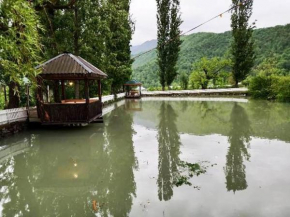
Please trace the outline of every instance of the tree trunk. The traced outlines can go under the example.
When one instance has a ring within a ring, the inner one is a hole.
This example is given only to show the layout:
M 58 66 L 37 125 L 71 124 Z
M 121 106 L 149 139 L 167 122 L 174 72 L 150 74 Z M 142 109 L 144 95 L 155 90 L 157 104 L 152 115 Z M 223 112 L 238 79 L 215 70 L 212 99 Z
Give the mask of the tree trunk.
M 6 85 L 4 85 L 4 94 L 5 104 L 5 108 L 7 105 L 7 96 Z
M 235 80 L 235 84 L 234 87 L 237 88 L 239 87 L 238 84 L 239 83 L 238 80 Z
M 19 84 L 13 81 L 12 80 L 9 84 L 9 98 L 8 109 L 17 108 L 19 108 L 20 104 L 19 90 Z
M 80 45 L 79 47 L 80 30 L 79 26 L 78 9 L 78 4 L 76 1 L 74 9 L 74 54 L 77 56 L 79 56 L 79 51 Z M 75 98 L 78 99 L 80 98 L 79 93 L 80 87 L 79 89 L 80 84 L 78 80 L 76 81 L 75 82 Z
M 162 86 L 162 91 L 165 91 L 165 86 Z

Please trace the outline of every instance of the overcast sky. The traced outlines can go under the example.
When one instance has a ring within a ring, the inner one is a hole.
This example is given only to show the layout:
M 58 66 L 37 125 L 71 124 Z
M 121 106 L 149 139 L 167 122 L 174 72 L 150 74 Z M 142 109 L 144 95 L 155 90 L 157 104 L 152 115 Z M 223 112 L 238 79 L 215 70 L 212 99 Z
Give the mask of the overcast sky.
M 188 30 L 230 8 L 231 4 L 231 0 L 180 0 L 181 14 L 183 22 L 180 30 L 184 31 Z M 133 36 L 132 45 L 138 45 L 144 42 L 152 39 L 156 39 L 157 27 L 156 22 L 156 0 L 132 0 L 131 5 L 131 11 L 132 17 L 135 22 L 135 33 Z M 284 25 L 290 22 L 290 0 L 254 0 L 252 21 L 257 20 L 256 26 L 259 28 L 268 27 L 278 25 Z M 218 33 L 230 30 L 230 15 L 229 13 L 220 18 L 219 18 L 195 30 L 194 32 L 218 32 Z

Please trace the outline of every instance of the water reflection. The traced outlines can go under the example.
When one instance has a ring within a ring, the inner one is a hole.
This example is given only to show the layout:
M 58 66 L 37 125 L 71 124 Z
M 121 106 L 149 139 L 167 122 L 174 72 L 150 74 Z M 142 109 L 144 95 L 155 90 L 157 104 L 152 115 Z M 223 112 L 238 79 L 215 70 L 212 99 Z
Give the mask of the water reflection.
M 114 110 L 108 109 L 103 123 L 81 128 L 32 130 L 0 141 L 0 216 L 136 216 L 211 216 L 213 212 L 220 216 L 278 216 L 289 216 L 289 206 L 287 202 L 290 179 L 289 174 L 284 172 L 290 167 L 289 156 L 290 104 L 281 104 L 255 101 L 246 103 L 240 102 L 167 101 L 119 101 Z M 93 200 L 97 204 L 95 212 L 92 207 Z M 219 204 L 213 195 L 219 195 Z M 249 143 L 255 152 L 250 152 Z M 202 176 L 206 169 L 209 174 Z M 233 191 L 242 193 L 233 195 Z M 263 207 L 270 207 L 265 212 Z M 252 163 L 245 162 L 251 158 Z M 139 166 L 136 157 L 141 162 Z M 192 163 L 184 162 L 185 159 Z M 275 196 L 275 201 L 271 200 Z
M 105 168 L 110 176 L 108 184 L 108 192 L 107 196 L 108 200 L 108 209 L 110 214 L 117 217 L 127 216 L 130 212 L 132 204 L 133 196 L 136 196 L 136 182 L 135 184 L 133 169 L 137 167 L 138 163 L 135 156 L 132 137 L 134 133 L 133 127 L 132 125 L 133 121 L 132 114 L 128 112 L 124 109 L 117 109 L 112 112 L 107 120 L 108 124 L 106 128 L 106 137 L 107 143 L 106 143 L 109 155 L 109 164 Z M 122 124 L 121 128 L 119 124 Z
M 28 135 L 22 140 L 29 141 L 31 148 L 23 154 L 16 155 L 1 163 L 0 170 L 0 204 L 3 204 L 2 216 L 93 216 L 92 201 L 97 202 L 97 211 L 103 216 L 128 216 L 131 210 L 132 202 L 136 189 L 134 178 L 133 170 L 137 165 L 134 152 L 132 136 L 134 132 L 132 126 L 132 116 L 123 109 L 115 109 L 106 120 L 106 124 L 105 129 L 93 127 L 80 129 L 70 129 L 48 130 L 44 133 L 40 131 L 35 135 Z M 122 128 L 117 126 L 121 122 Z M 120 141 L 122 141 L 122 145 L 120 148 Z
M 237 103 L 235 103 L 232 110 L 230 117 L 231 129 L 230 129 L 228 141 L 229 141 L 230 145 L 226 158 L 227 160 L 225 169 L 226 181 L 226 187 L 228 191 L 232 191 L 234 192 L 244 190 L 247 188 L 246 173 L 246 167 L 243 163 L 244 159 L 249 160 L 250 155 L 246 146 L 250 142 L 251 130 L 251 125 L 247 114 L 244 108 Z
M 180 161 L 179 157 L 180 151 L 180 137 L 177 130 L 176 124 L 176 120 L 177 116 L 175 112 L 170 104 L 166 102 L 162 102 L 160 107 L 158 131 L 158 143 L 159 145 L 158 150 L 159 154 L 158 167 L 159 172 L 157 181 L 158 185 L 158 194 L 159 200 L 163 200 L 167 201 L 170 200 L 173 195 L 173 188 L 174 182 L 179 175 L 178 166 Z
M 140 99 L 127 99 L 125 102 L 125 110 L 130 111 L 142 111 L 142 100 Z

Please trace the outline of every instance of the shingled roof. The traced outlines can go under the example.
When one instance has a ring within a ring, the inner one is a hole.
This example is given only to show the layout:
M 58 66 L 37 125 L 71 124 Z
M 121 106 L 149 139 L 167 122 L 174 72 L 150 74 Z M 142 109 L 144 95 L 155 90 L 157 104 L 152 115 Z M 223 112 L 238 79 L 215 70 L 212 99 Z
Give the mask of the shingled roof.
M 123 85 L 128 86 L 140 86 L 143 84 L 135 80 L 131 80 L 127 82 Z
M 57 56 L 38 66 L 37 65 L 36 69 L 42 68 L 42 73 L 39 75 L 43 77 L 53 76 L 57 76 L 61 77 L 63 76 L 67 76 L 71 77 L 76 76 L 80 77 L 81 76 L 95 77 L 102 78 L 106 78 L 107 76 L 106 74 L 82 58 L 78 56 L 76 56 L 70 53 L 65 53 Z

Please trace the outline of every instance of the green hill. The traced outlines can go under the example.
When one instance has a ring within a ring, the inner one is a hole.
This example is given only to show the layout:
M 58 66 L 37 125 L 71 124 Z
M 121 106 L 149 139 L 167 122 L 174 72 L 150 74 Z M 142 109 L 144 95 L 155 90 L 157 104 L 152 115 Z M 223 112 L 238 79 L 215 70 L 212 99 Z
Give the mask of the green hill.
M 219 34 L 213 33 L 197 33 L 182 37 L 183 41 L 181 48 L 180 55 L 177 67 L 179 72 L 185 71 L 188 75 L 191 71 L 192 64 L 203 57 L 207 57 L 211 58 L 216 56 L 221 57 L 227 54 L 229 51 L 231 39 L 231 31 Z M 290 71 L 290 24 L 283 26 L 279 26 L 255 30 L 253 36 L 255 41 L 256 59 L 256 65 L 262 62 L 266 58 L 274 54 L 278 56 L 282 67 L 283 67 Z M 152 86 L 159 86 L 159 81 L 157 73 L 158 68 L 156 62 L 156 50 L 139 57 L 133 62 L 133 78 L 141 81 L 145 87 Z

